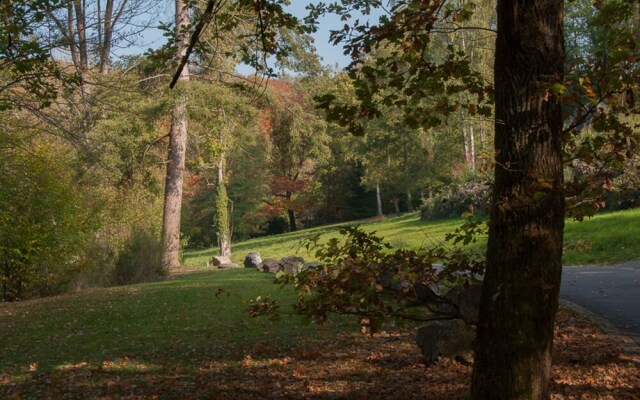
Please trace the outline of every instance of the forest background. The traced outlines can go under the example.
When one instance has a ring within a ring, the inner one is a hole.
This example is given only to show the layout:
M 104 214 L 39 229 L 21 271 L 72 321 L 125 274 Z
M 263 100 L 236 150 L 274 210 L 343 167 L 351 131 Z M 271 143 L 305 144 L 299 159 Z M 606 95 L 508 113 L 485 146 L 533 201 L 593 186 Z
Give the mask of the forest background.
M 423 219 L 458 216 L 469 210 L 481 215 L 486 211 L 493 172 L 493 123 L 490 104 L 449 110 L 441 120 L 408 124 L 401 112 L 388 106 L 377 120 L 363 120 L 363 135 L 355 136 L 339 124 L 326 121 L 327 111 L 317 108 L 314 99 L 329 93 L 345 104 L 359 105 L 352 76 L 322 61 L 309 34 L 285 23 L 271 25 L 272 42 L 266 42 L 254 10 L 231 4 L 224 9 L 218 26 L 205 30 L 189 62 L 189 82 L 168 90 L 182 46 L 195 25 L 172 21 L 173 2 L 98 0 L 74 1 L 38 1 L 2 2 L 2 60 L 0 105 L 3 134 L 0 138 L 0 281 L 3 301 L 21 300 L 81 288 L 153 280 L 167 273 L 162 261 L 163 206 L 169 136 L 179 103 L 188 98 L 185 110 L 188 125 L 180 232 L 180 250 L 227 246 L 234 241 L 325 224 L 413 211 L 421 206 Z M 493 2 L 477 1 L 473 12 L 456 22 L 467 30 L 444 20 L 428 49 L 428 59 L 444 63 L 452 50 L 464 52 L 480 83 L 492 86 L 496 16 Z M 601 208 L 616 209 L 638 206 L 637 156 L 620 158 L 616 165 L 569 162 L 565 168 L 576 184 L 597 183 L 597 189 L 577 197 L 573 208 L 580 216 Z M 598 8 L 587 0 L 568 1 L 565 23 L 568 70 L 578 71 L 606 51 L 606 33 L 599 24 Z M 581 91 L 593 96 L 587 106 L 602 95 L 598 82 L 582 81 Z M 143 51 L 141 47 L 160 32 L 164 33 L 164 46 Z M 188 17 L 196 21 L 205 11 L 206 2 L 194 1 Z M 588 121 L 579 121 L 581 129 L 595 144 L 599 139 Z M 368 55 L 371 65 L 394 49 L 380 48 Z M 452 91 L 459 104 L 469 103 L 468 94 Z M 567 108 L 566 124 L 578 114 Z M 458 1 L 453 8 L 465 11 L 465 1 Z M 452 107 L 434 100 L 433 108 Z M 386 14 L 377 10 L 371 20 Z M 633 101 L 619 95 L 619 102 Z

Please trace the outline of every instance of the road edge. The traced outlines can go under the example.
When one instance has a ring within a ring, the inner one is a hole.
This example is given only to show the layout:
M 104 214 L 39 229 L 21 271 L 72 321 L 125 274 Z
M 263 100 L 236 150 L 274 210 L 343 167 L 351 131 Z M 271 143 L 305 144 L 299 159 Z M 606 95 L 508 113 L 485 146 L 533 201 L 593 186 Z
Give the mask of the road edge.
M 640 344 L 619 329 L 606 319 L 582 306 L 568 300 L 560 299 L 560 304 L 569 308 L 596 324 L 603 332 L 619 346 L 622 351 L 636 367 L 640 367 Z

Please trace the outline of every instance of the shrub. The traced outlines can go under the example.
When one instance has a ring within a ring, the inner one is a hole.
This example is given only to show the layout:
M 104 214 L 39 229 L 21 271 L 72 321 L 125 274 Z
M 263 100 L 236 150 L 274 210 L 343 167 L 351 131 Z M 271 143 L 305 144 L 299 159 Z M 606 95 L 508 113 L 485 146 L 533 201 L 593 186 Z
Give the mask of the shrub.
M 421 219 L 426 220 L 455 217 L 459 217 L 470 209 L 473 209 L 475 215 L 486 215 L 488 208 L 491 185 L 485 181 L 472 180 L 461 184 L 453 184 L 443 187 L 441 191 L 431 198 L 424 199 L 421 209 Z
M 72 169 L 65 161 L 67 155 L 52 146 L 31 146 L 28 151 L 8 146 L 0 150 L 0 301 L 14 301 L 59 293 L 67 289 L 68 285 L 77 275 L 82 267 L 82 250 L 91 228 L 91 220 L 89 211 L 80 205 L 85 200 L 72 181 Z
M 124 285 L 152 281 L 161 279 L 167 275 L 167 271 L 162 268 L 161 258 L 162 254 L 162 244 L 159 238 L 155 235 L 146 230 L 139 230 L 134 233 L 117 259 L 112 275 L 112 283 L 118 285 Z

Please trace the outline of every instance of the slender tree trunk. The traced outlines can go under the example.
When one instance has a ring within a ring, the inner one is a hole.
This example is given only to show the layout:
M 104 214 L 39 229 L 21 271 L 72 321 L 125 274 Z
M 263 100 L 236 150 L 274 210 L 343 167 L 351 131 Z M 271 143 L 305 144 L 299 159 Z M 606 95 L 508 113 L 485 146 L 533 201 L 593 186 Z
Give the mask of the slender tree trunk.
M 113 20 L 114 0 L 107 0 L 103 20 L 103 27 L 100 28 L 104 32 L 101 38 L 99 47 L 100 51 L 100 70 L 101 74 L 108 74 L 110 70 L 110 56 L 113 31 Z M 100 10 L 98 10 L 98 15 L 100 15 Z
M 218 163 L 218 174 L 217 178 L 218 194 L 216 197 L 216 208 L 218 217 L 216 223 L 217 232 L 220 255 L 224 257 L 230 257 L 232 253 L 231 250 L 231 241 L 229 225 L 229 203 L 224 182 L 224 154 L 221 154 Z
M 79 58 L 80 67 L 82 71 L 86 71 L 88 68 L 88 51 L 86 33 L 85 6 L 84 1 L 80 0 L 75 0 L 74 5 L 76 20 L 76 26 L 78 38 Z
M 291 209 L 289 209 L 287 210 L 289 222 L 289 228 L 291 232 L 296 231 L 297 231 L 297 227 L 295 214 L 295 210 Z
M 179 253 L 180 249 L 180 229 L 183 183 L 187 137 L 187 109 L 188 99 L 185 94 L 179 93 L 173 111 L 166 175 L 163 220 L 163 252 L 162 263 L 164 268 L 170 270 L 180 267 Z M 184 27 L 189 25 L 189 15 L 187 6 L 183 0 L 175 0 L 178 45 L 177 60 L 185 54 L 189 39 L 188 32 L 184 31 Z M 180 77 L 181 81 L 189 81 L 189 69 L 187 64 Z
M 72 61 L 77 71 L 81 71 L 81 67 L 78 52 L 78 48 L 76 42 L 75 37 L 74 16 L 73 5 L 70 1 L 67 5 L 67 24 L 69 47 Z
M 377 215 L 378 217 L 382 217 L 384 216 L 383 212 L 382 207 L 381 193 L 379 184 L 376 184 L 376 191 L 377 211 Z
M 562 123 L 560 102 L 549 89 L 554 82 L 562 82 L 564 73 L 563 22 L 563 0 L 498 0 L 498 31 L 495 60 L 495 143 L 496 155 L 494 202 L 491 211 L 487 257 L 487 269 L 484 280 L 477 339 L 477 348 L 471 391 L 473 400 L 549 399 L 549 376 L 554 325 L 560 284 L 564 218 L 563 176 L 561 140 Z
M 396 195 L 395 194 L 392 200 L 392 201 L 394 205 L 395 214 L 398 215 L 402 214 L 401 213 L 400 206 L 400 196 Z
M 408 212 L 413 212 L 414 210 L 413 202 L 413 198 L 412 194 L 410 190 L 407 190 L 407 194 L 406 192 L 407 198 L 407 206 Z
M 475 134 L 473 126 L 469 126 L 470 150 L 470 160 L 469 158 L 471 170 L 475 172 L 476 168 L 476 159 L 475 138 Z

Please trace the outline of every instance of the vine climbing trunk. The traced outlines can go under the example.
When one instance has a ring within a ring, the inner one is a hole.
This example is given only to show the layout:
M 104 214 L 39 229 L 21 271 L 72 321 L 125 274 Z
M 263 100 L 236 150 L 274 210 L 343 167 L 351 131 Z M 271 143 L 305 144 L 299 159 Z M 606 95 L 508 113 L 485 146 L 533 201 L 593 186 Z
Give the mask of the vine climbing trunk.
M 215 206 L 216 218 L 215 223 L 216 233 L 218 240 L 220 255 L 224 257 L 231 257 L 231 239 L 229 217 L 229 201 L 224 180 L 224 165 L 225 157 L 222 153 L 218 162 L 218 170 L 216 196 Z
M 170 271 L 180 267 L 180 228 L 184 172 L 188 125 L 187 114 L 188 99 L 182 87 L 178 92 L 173 111 L 170 135 L 170 140 L 167 163 L 165 187 L 163 219 L 163 244 L 162 267 Z M 184 0 L 175 0 L 176 21 L 177 59 L 179 60 L 185 55 L 189 40 L 189 35 L 187 29 L 190 23 L 189 10 Z M 189 81 L 189 69 L 187 64 L 180 74 L 180 81 Z
M 564 73 L 563 0 L 498 0 L 498 25 L 495 61 L 495 180 L 489 230 L 486 273 L 484 279 L 477 338 L 477 349 L 470 398 L 477 400 L 549 400 L 549 378 L 555 314 L 558 306 L 565 206 L 563 193 L 562 138 L 561 102 L 552 89 L 555 83 L 562 82 Z

